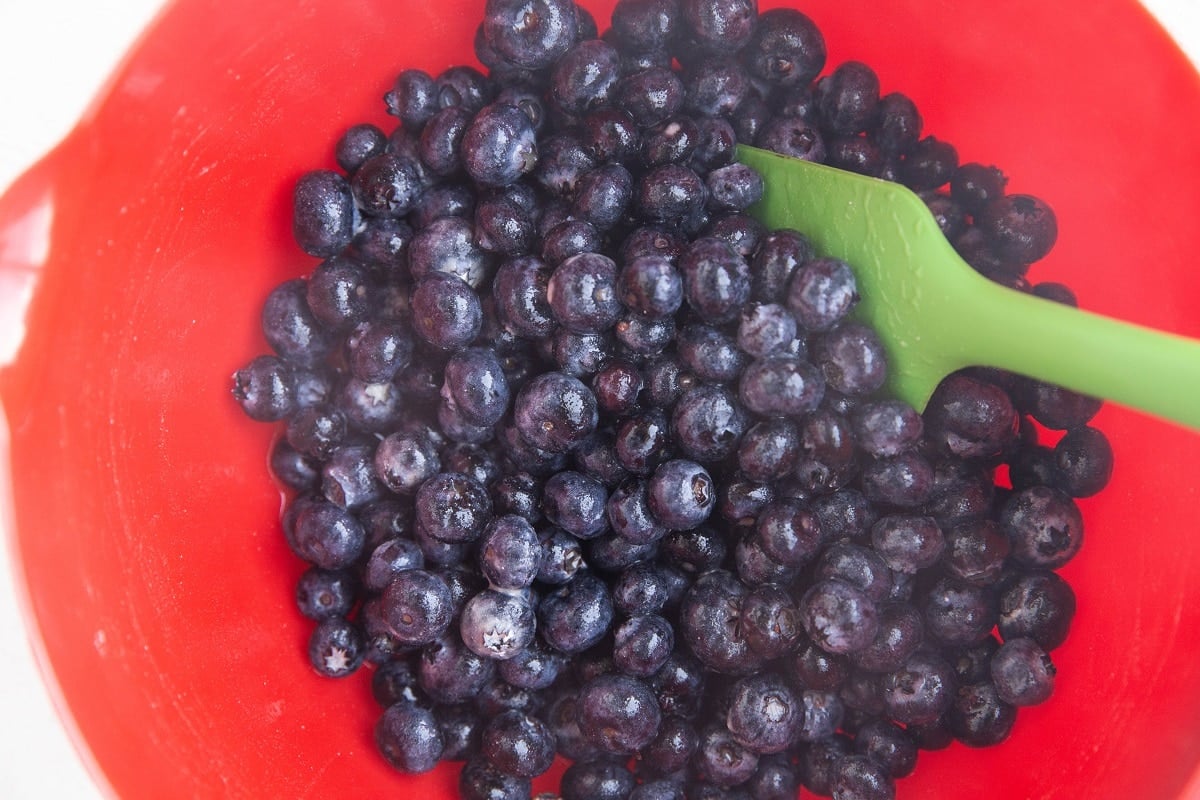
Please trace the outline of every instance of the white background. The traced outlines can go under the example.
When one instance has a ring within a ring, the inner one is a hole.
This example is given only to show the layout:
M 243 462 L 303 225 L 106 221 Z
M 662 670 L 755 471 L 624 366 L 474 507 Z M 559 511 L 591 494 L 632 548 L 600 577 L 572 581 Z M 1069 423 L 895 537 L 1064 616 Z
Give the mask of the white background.
M 7 186 L 20 172 L 66 133 L 126 49 L 161 5 L 161 0 L 0 0 L 0 189 Z M 21 603 L 13 587 L 8 536 L 0 545 L 0 795 L 9 800 L 46 800 L 50 798 L 93 800 L 101 796 L 56 717 L 49 695 L 41 682 L 20 614 Z M 1200 63 L 1200 4 L 1194 0 L 1144 0 L 1190 54 L 1194 63 Z M 0 524 L 7 518 L 3 504 L 6 491 L 0 491 Z

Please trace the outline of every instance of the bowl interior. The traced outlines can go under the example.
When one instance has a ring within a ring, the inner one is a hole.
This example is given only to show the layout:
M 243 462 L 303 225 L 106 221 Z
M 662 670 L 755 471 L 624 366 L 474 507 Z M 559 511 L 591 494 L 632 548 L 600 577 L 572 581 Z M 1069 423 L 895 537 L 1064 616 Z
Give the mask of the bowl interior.
M 288 552 L 279 530 L 280 494 L 265 470 L 271 430 L 245 419 L 228 396 L 229 373 L 265 348 L 256 320 L 268 288 L 313 266 L 290 242 L 289 188 L 303 170 L 333 166 L 332 145 L 345 126 L 366 120 L 390 128 L 380 100 L 398 69 L 414 66 L 434 72 L 467 60 L 482 0 L 315 0 L 311 2 L 178 0 L 157 23 L 74 134 L 0 201 L 0 271 L 13 299 L 30 293 L 22 347 L 0 377 L 10 432 L 17 554 L 44 653 L 73 724 L 108 784 L 122 797 L 305 797 L 331 794 L 455 796 L 456 768 L 410 778 L 393 773 L 374 753 L 369 731 L 377 714 L 363 673 L 339 683 L 315 676 L 303 657 L 308 625 L 293 608 L 292 586 L 302 567 Z M 832 65 L 855 58 L 874 65 L 886 91 L 902 90 L 917 100 L 929 132 L 956 145 L 963 159 L 998 164 L 1011 176 L 1010 188 L 1048 198 L 1060 217 L 1060 245 L 1030 277 L 1067 281 L 1092 310 L 1200 338 L 1200 272 L 1192 268 L 1200 243 L 1200 156 L 1190 132 L 1200 129 L 1200 81 L 1149 16 L 1130 0 L 966 4 L 929 0 L 807 0 L 802 7 L 825 31 Z M 1024 711 L 1008 743 L 982 752 L 960 746 L 922 755 L 917 772 L 898 784 L 901 797 L 1177 797 L 1200 757 L 1200 657 L 1187 632 L 1200 626 L 1200 537 L 1194 536 L 1195 470 L 1200 463 L 1200 436 L 1109 406 L 1096 421 L 1112 438 L 1118 464 L 1109 490 L 1084 502 L 1087 547 L 1063 572 L 1077 590 L 1080 608 L 1070 640 L 1057 652 L 1058 690 L 1050 703 Z M 592 2 L 598 20 L 607 20 L 611 3 Z

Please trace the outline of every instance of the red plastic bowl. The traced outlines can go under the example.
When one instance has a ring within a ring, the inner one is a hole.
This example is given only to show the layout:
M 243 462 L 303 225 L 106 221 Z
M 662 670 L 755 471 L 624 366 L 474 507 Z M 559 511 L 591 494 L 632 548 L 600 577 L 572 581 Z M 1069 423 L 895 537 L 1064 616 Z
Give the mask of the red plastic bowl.
M 265 472 L 270 429 L 246 420 L 228 395 L 230 373 L 265 347 L 256 322 L 268 288 L 313 266 L 290 242 L 288 192 L 302 170 L 332 165 L 331 146 L 345 126 L 365 119 L 388 126 L 380 99 L 398 69 L 413 66 L 435 71 L 468 59 L 483 0 L 179 1 L 154 26 L 77 130 L 0 201 L 3 301 L 10 308 L 27 301 L 24 338 L 0 385 L 10 428 L 17 559 L 42 647 L 71 723 L 113 792 L 124 798 L 455 796 L 454 768 L 415 778 L 394 774 L 373 751 L 369 733 L 376 713 L 363 674 L 341 682 L 317 678 L 303 656 L 307 625 L 291 603 L 292 583 L 300 570 L 278 531 L 279 493 Z M 811 0 L 803 6 L 827 34 L 831 65 L 850 58 L 871 62 L 885 86 L 916 98 L 930 132 L 957 145 L 963 158 L 1003 165 L 1013 189 L 1047 197 L 1059 214 L 1061 242 L 1033 277 L 1068 281 L 1092 310 L 1198 337 L 1200 290 L 1200 148 L 1200 82 L 1188 63 L 1140 7 L 1128 0 L 1009 0 L 1003 3 Z M 1200 436 L 1110 406 L 1098 418 L 1119 459 L 1110 489 L 1083 504 L 1087 527 L 1086 549 L 1064 572 L 1079 595 L 1079 614 L 1069 641 L 1056 654 L 1060 687 L 1050 703 L 1024 711 L 1009 742 L 985 751 L 958 746 L 923 755 L 915 775 L 898 783 L 901 798 L 1178 798 L 1186 795 L 1200 755 L 1200 548 L 1195 509 Z M 597 18 L 607 20 L 610 4 L 596 2 Z

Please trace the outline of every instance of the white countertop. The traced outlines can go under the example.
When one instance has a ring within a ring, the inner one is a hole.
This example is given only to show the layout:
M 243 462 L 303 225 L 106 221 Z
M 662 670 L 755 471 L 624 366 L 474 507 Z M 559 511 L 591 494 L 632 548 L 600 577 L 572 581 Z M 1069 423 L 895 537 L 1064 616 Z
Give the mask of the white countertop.
M 0 0 L 0 151 L 0 190 L 7 186 L 20 172 L 66 133 L 129 45 L 162 5 L 161 0 Z M 8 800 L 95 800 L 102 796 L 70 744 L 39 676 L 13 585 L 7 538 L 0 545 L 0 715 L 0 793 Z M 1177 38 L 1195 63 L 1200 64 L 1200 4 L 1193 0 L 1144 0 L 1145 4 Z M 4 492 L 0 492 L 0 523 L 5 519 Z M 0 471 L 0 485 L 6 484 L 6 475 Z

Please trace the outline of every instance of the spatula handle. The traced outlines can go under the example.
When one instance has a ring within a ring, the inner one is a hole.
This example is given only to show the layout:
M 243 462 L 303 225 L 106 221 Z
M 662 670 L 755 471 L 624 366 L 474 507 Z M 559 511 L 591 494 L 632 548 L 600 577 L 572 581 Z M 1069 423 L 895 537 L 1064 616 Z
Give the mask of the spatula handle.
M 960 326 L 964 350 L 974 354 L 976 363 L 1003 368 L 1088 395 L 1104 398 L 1200 430 L 1200 341 L 1116 320 L 989 284 L 986 299 L 973 306 L 971 324 Z

